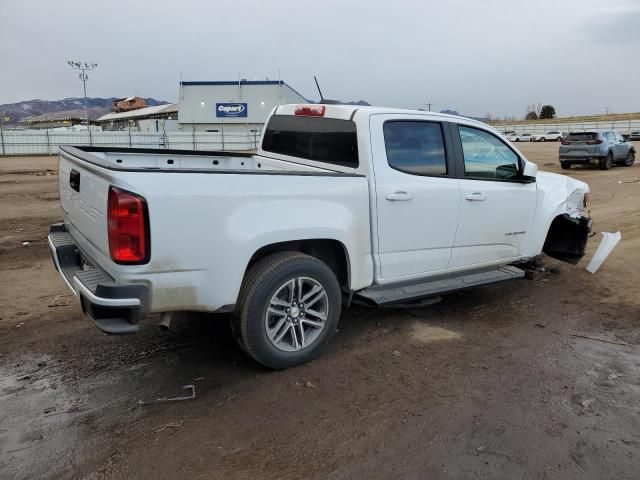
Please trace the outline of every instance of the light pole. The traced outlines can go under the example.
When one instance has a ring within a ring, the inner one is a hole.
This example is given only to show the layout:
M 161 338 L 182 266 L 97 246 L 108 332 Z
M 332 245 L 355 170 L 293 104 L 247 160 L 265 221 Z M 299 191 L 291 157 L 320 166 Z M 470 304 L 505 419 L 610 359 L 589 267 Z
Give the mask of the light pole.
M 99 64 L 92 62 L 92 63 L 76 61 L 72 60 L 68 60 L 67 62 L 69 66 L 76 70 L 79 70 L 78 77 L 83 83 L 84 101 L 85 119 L 87 127 L 90 133 L 90 126 L 89 121 L 87 99 L 86 86 L 86 82 L 89 78 L 87 72 L 92 70 L 96 68 Z

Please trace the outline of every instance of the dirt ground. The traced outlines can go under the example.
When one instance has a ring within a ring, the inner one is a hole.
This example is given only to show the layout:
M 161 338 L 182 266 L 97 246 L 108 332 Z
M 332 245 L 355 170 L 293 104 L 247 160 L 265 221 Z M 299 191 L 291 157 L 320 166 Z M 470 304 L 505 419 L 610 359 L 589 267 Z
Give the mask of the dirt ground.
M 638 479 L 640 468 L 640 165 L 609 170 L 573 169 L 568 173 L 591 184 L 595 232 L 622 230 L 622 242 L 595 276 L 583 270 L 598 243 L 599 233 L 590 241 L 588 254 L 577 267 L 545 259 L 552 272 L 547 277 L 485 287 L 447 296 L 440 304 L 412 310 L 351 308 L 343 314 L 339 331 L 321 358 L 301 367 L 279 372 L 266 371 L 250 360 L 234 345 L 224 316 L 179 315 L 171 332 L 161 333 L 150 318 L 136 336 L 104 336 L 82 316 L 79 306 L 53 268 L 46 243 L 48 226 L 59 219 L 56 157 L 0 158 L 0 478 L 309 479 L 484 479 Z M 560 173 L 556 143 L 519 145 L 525 154 L 544 170 Z M 139 401 L 188 393 L 181 386 L 195 384 L 196 399 L 141 407 Z

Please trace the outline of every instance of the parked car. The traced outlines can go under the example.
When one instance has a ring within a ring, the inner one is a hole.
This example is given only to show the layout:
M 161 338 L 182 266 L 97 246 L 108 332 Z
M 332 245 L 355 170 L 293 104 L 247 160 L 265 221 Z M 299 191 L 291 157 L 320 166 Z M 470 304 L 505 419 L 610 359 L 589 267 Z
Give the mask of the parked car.
M 516 134 L 509 136 L 509 140 L 513 142 L 530 142 L 535 141 L 535 137 L 531 134 L 527 133 L 524 133 L 520 134 Z
M 629 167 L 635 162 L 635 147 L 615 131 L 599 131 L 595 130 L 590 131 L 569 133 L 562 141 L 559 151 L 559 161 L 563 169 L 569 169 L 574 164 L 597 164 L 602 170 L 608 170 L 614 163 Z
M 525 273 L 512 264 L 533 259 L 543 252 L 574 264 L 583 256 L 591 223 L 586 210 L 589 188 L 585 183 L 559 174 L 540 172 L 496 130 L 483 123 L 462 117 L 416 111 L 340 105 L 283 105 L 271 110 L 257 154 L 101 147 L 60 147 L 59 183 L 63 223 L 52 225 L 48 239 L 54 264 L 69 288 L 78 296 L 85 315 L 106 333 L 120 334 L 137 332 L 141 318 L 157 312 L 166 327 L 174 311 L 231 312 L 232 330 L 242 348 L 257 361 L 270 368 L 285 368 L 306 362 L 319 354 L 336 330 L 342 308 L 354 302 L 372 305 L 433 301 L 442 294 L 474 286 L 517 278 Z
M 640 140 L 640 131 L 633 131 L 629 133 L 628 139 L 632 141 L 636 141 Z
M 558 131 L 550 131 L 538 136 L 538 141 L 544 142 L 547 141 L 561 141 L 563 137 L 563 136 L 562 132 Z
M 512 130 L 508 130 L 510 131 L 505 131 L 501 132 L 505 137 L 509 138 L 511 136 L 516 135 L 516 132 Z

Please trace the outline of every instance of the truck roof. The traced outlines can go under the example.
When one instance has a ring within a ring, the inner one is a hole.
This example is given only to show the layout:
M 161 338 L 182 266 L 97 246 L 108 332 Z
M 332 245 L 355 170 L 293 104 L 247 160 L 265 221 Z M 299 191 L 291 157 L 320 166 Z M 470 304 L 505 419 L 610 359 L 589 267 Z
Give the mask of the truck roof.
M 369 115 L 382 114 L 393 114 L 420 115 L 438 118 L 445 120 L 454 120 L 474 123 L 485 126 L 486 128 L 487 124 L 471 118 L 462 116 L 421 110 L 393 108 L 389 107 L 371 106 L 343 105 L 327 104 L 288 104 L 275 107 L 273 115 L 295 115 L 296 109 L 303 107 L 324 107 L 324 112 L 321 116 L 328 118 L 351 120 L 355 116 L 356 112 Z

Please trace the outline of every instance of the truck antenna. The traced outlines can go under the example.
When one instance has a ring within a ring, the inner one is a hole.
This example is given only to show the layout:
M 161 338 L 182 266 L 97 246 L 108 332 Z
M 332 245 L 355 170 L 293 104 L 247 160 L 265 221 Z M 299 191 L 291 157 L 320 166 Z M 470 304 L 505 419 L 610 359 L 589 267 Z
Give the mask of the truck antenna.
M 314 78 L 320 97 L 320 103 L 324 103 L 324 100 L 320 87 L 316 76 L 314 76 Z

